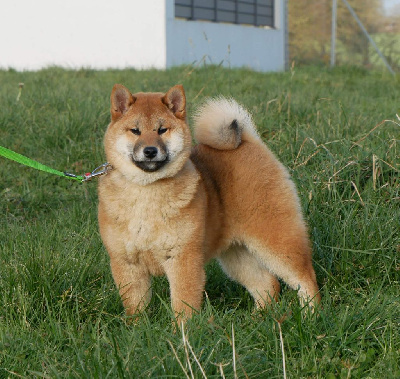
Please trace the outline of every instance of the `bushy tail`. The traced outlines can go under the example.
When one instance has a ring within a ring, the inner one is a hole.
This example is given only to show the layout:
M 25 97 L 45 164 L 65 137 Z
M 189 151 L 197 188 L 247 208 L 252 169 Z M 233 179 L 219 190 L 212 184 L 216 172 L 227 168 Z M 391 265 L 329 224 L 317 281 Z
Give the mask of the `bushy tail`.
M 220 150 L 229 150 L 237 148 L 242 141 L 248 140 L 260 140 L 250 114 L 240 105 L 234 100 L 221 97 L 214 99 L 208 99 L 196 112 L 194 118 L 194 136 L 197 142 L 201 143 Z

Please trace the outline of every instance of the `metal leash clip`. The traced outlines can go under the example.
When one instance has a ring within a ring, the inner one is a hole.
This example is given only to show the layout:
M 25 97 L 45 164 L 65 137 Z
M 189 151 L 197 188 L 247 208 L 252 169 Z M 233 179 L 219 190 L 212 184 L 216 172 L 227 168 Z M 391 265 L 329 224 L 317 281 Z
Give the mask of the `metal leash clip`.
M 112 166 L 107 162 L 103 164 L 94 169 L 92 172 L 83 174 L 83 180 L 81 181 L 85 182 L 90 181 L 92 178 L 106 174 L 112 169 Z

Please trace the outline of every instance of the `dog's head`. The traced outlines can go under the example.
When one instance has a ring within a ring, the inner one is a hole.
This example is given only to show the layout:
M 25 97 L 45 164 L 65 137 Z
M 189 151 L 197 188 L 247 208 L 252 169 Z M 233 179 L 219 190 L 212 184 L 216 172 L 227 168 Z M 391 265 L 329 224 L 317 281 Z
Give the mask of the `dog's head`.
M 186 102 L 184 90 L 181 85 L 174 86 L 164 94 L 160 93 L 140 93 L 132 94 L 123 86 L 116 83 L 111 94 L 111 121 L 105 136 L 105 146 L 108 162 L 130 180 L 142 185 L 149 184 L 157 180 L 176 175 L 181 169 L 190 155 L 191 139 L 190 131 L 185 121 L 186 117 Z

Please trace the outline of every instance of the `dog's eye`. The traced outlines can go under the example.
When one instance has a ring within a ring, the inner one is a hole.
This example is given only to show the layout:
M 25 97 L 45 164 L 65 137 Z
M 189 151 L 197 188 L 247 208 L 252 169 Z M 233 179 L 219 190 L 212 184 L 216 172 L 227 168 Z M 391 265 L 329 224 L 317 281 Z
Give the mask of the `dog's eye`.
M 133 128 L 132 130 L 131 128 L 131 132 L 136 135 L 141 135 L 141 131 L 137 128 Z
M 166 133 L 168 129 L 166 128 L 160 127 L 158 130 L 158 134 L 160 135 L 165 133 L 165 131 Z

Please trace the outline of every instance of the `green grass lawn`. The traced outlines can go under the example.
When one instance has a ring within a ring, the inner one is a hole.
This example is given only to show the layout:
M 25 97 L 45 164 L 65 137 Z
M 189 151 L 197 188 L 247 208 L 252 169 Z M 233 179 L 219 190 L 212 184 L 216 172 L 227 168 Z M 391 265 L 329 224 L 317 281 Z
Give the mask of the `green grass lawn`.
M 284 287 L 279 302 L 268 311 L 254 312 L 251 297 L 243 288 L 227 279 L 215 262 L 208 265 L 205 301 L 201 312 L 190 321 L 185 332 L 173 332 L 166 278 L 155 278 L 153 299 L 147 310 L 134 325 L 126 316 L 110 273 L 109 260 L 98 233 L 96 214 L 96 181 L 83 184 L 33 170 L 0 157 L 0 378 L 40 377 L 47 378 L 225 377 L 230 378 L 282 378 L 284 374 L 282 349 L 285 353 L 286 373 L 289 378 L 400 378 L 400 132 L 400 96 L 399 77 L 347 67 L 334 69 L 300 68 L 290 72 L 265 74 L 244 70 L 230 70 L 217 67 L 183 67 L 165 71 L 95 71 L 87 69 L 72 71 L 52 68 L 37 72 L 0 71 L 0 144 L 59 170 L 80 173 L 90 171 L 105 161 L 101 140 L 109 119 L 109 98 L 112 86 L 119 82 L 134 91 L 165 91 L 174 84 L 184 84 L 188 100 L 189 114 L 205 97 L 220 94 L 234 97 L 251 111 L 264 140 L 289 169 L 298 187 L 314 248 L 314 263 L 322 296 L 322 308 L 314 316 L 302 311 L 294 291 Z M 20 82 L 25 83 L 18 100 Z

